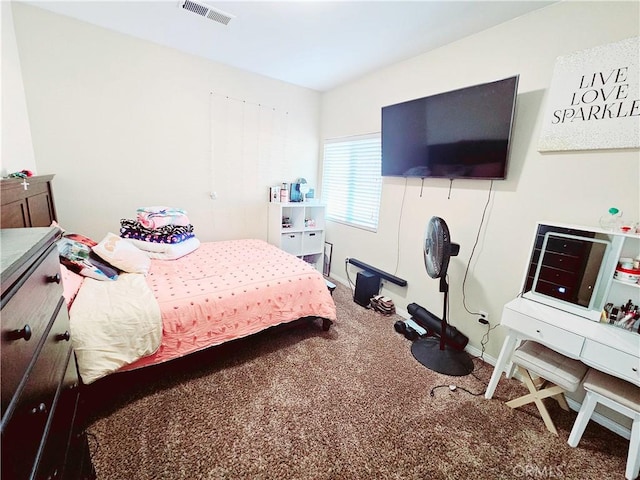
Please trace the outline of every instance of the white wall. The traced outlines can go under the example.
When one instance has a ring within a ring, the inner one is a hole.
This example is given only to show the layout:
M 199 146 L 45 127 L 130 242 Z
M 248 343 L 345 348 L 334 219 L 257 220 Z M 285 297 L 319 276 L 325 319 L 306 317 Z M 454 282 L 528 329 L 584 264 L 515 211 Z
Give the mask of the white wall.
M 2 127 L 0 141 L 1 145 L 0 166 L 2 176 L 26 169 L 36 173 L 36 165 L 26 104 L 22 75 L 13 24 L 11 6 L 10 2 L 0 1 L 1 33 L 1 103 Z
M 203 241 L 252 235 L 266 237 L 266 186 L 303 176 L 315 185 L 320 126 L 323 138 L 379 131 L 381 106 L 517 74 L 521 76 L 508 180 L 494 182 L 491 200 L 466 282 L 466 305 L 471 311 L 488 310 L 492 323 L 497 324 L 503 304 L 518 294 L 535 224 L 540 219 L 593 225 L 611 205 L 622 209 L 629 218 L 640 221 L 640 160 L 638 150 L 578 152 L 539 154 L 536 149 L 542 111 L 556 56 L 638 35 L 638 2 L 566 2 L 547 7 L 481 33 L 379 71 L 323 95 L 184 54 L 21 4 L 12 5 L 38 173 L 56 173 L 54 184 L 59 220 L 68 228 L 97 238 L 118 228 L 120 218 L 131 217 L 137 206 L 161 203 L 185 207 Z M 352 256 L 409 280 L 406 289 L 387 284 L 382 292 L 392 296 L 400 311 L 413 301 L 440 315 L 443 301 L 436 281 L 427 276 L 422 263 L 421 240 L 427 220 L 435 214 L 447 220 L 454 241 L 461 245 L 460 255 L 452 260 L 449 271 L 451 320 L 477 348 L 486 329 L 462 307 L 462 281 L 477 233 L 490 182 L 486 181 L 454 181 L 450 196 L 447 180 L 385 179 L 379 232 L 373 233 L 329 223 L 327 239 L 334 244 L 332 275 L 345 282 L 344 259 Z M 287 147 L 281 150 L 283 158 L 259 158 L 256 176 L 249 157 L 236 167 L 236 158 L 211 158 L 209 99 L 211 91 L 288 111 Z M 491 333 L 488 354 L 496 356 L 504 335 L 498 328 Z M 214 202 L 207 196 L 213 188 L 221 197 Z
M 38 173 L 55 173 L 54 188 L 59 220 L 67 230 L 81 232 L 98 240 L 109 231 L 118 231 L 120 218 L 133 218 L 138 206 L 167 205 L 185 208 L 201 241 L 246 237 L 266 238 L 268 187 L 304 177 L 314 186 L 317 181 L 317 169 L 320 96 L 317 92 L 228 67 L 23 4 L 13 3 L 14 24 L 21 63 Z M 228 133 L 212 142 L 210 104 L 214 109 L 215 126 L 232 125 Z M 273 109 L 280 115 L 277 130 L 272 136 L 266 122 Z M 223 142 L 227 140 L 236 146 L 244 134 L 244 147 L 230 155 Z M 210 191 L 218 192 L 218 200 L 209 199 Z M 261 150 L 271 154 L 258 153 L 255 146 L 262 141 Z M 260 114 L 257 104 L 267 106 Z M 224 102 L 227 96 L 239 101 Z
M 639 4 L 635 2 L 564 2 L 547 7 L 449 45 L 379 71 L 324 94 L 322 101 L 322 137 L 326 138 L 380 131 L 380 107 L 390 104 L 518 74 L 520 79 L 508 177 L 506 181 L 495 181 L 487 213 L 466 281 L 464 300 L 469 311 L 487 310 L 492 324 L 498 324 L 503 305 L 519 293 L 536 221 L 549 220 L 595 226 L 610 206 L 619 207 L 631 221 L 640 221 L 640 156 L 638 150 L 592 151 L 540 154 L 537 149 L 541 117 L 557 56 L 639 35 Z M 427 276 L 422 259 L 422 234 L 430 216 L 440 216 L 447 222 L 453 241 L 461 245 L 460 255 L 452 259 L 449 269 L 451 322 L 470 338 L 470 344 L 478 348 L 486 329 L 463 306 L 462 282 L 480 224 L 483 209 L 488 196 L 490 181 L 455 180 L 449 197 L 449 180 L 430 180 L 386 178 L 384 182 L 379 229 L 376 234 L 329 222 L 326 240 L 333 243 L 332 275 L 345 282 L 344 258 L 353 257 L 408 280 L 407 289 L 386 283 L 383 293 L 392 297 L 400 311 L 413 301 L 439 315 L 442 311 L 442 296 L 438 282 Z M 496 357 L 504 337 L 501 328 L 491 331 L 487 354 Z M 355 280 L 356 269 L 350 269 L 351 279 Z

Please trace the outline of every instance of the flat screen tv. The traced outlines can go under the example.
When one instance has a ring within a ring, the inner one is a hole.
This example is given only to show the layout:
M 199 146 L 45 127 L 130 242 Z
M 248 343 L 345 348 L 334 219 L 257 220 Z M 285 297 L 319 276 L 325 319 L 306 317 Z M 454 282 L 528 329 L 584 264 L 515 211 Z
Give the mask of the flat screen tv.
M 504 79 L 438 94 L 383 107 L 381 132 L 382 152 L 382 176 L 460 179 L 506 179 L 507 167 L 519 75 Z

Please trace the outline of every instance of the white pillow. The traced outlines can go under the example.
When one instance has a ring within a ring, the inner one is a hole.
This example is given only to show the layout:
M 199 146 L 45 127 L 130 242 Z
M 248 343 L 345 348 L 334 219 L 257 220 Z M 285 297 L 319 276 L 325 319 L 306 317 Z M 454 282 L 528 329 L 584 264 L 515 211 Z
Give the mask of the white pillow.
M 112 233 L 108 233 L 102 241 L 93 247 L 93 251 L 103 259 L 115 267 L 125 272 L 147 274 L 151 264 L 151 260 L 147 254 L 126 240 Z
M 130 243 L 141 250 L 152 259 L 167 260 L 175 260 L 194 251 L 200 246 L 200 241 L 195 237 L 193 237 L 178 243 L 172 244 L 150 242 L 127 238 L 126 241 Z

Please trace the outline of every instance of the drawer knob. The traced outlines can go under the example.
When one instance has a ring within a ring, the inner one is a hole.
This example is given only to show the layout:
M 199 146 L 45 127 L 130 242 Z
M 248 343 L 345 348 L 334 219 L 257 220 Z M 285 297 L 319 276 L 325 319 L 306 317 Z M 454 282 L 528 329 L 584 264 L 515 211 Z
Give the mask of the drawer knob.
M 47 278 L 47 282 L 49 283 L 53 283 L 60 284 L 61 280 L 61 275 L 58 273 L 54 274 L 56 275 L 48 276 Z
M 32 407 L 31 413 L 34 414 L 42 414 L 47 413 L 47 407 L 44 403 L 40 403 L 39 405 L 33 408 Z
M 541 332 L 539 329 L 536 329 L 536 331 L 539 335 Z
M 7 340 L 17 340 L 24 339 L 25 341 L 29 341 L 32 335 L 32 331 L 29 325 L 27 324 L 21 329 L 12 331 L 7 333 Z
M 632 367 L 632 369 L 634 372 L 638 372 L 638 368 L 636 367 Z
M 59 473 L 58 469 L 55 469 L 47 478 L 47 480 L 53 480 L 58 478 L 59 474 Z
M 70 332 L 68 331 L 63 332 L 65 333 L 59 334 L 57 336 L 57 340 L 60 341 L 69 341 L 70 339 Z

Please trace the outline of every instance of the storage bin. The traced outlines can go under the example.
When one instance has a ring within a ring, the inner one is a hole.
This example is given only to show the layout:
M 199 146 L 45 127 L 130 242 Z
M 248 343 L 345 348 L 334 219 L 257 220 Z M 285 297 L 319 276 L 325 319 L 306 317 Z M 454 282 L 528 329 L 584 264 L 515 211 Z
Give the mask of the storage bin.
M 303 251 L 302 248 L 302 237 L 301 233 L 297 232 L 290 233 L 283 233 L 281 237 L 281 246 L 282 250 L 297 256 L 301 255 Z
M 322 252 L 324 247 L 323 243 L 323 236 L 321 231 L 310 231 L 304 233 L 304 244 L 303 246 L 305 254 L 317 253 Z

